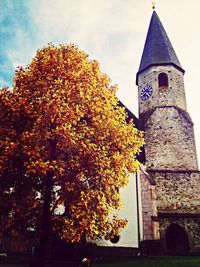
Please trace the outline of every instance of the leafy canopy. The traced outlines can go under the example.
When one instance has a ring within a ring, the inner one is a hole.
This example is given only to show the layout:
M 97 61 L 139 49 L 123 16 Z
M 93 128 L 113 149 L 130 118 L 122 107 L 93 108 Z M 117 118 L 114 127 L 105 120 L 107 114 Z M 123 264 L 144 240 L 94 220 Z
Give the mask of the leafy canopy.
M 128 172 L 135 172 L 139 164 L 135 155 L 140 152 L 140 148 L 143 144 L 142 133 L 135 128 L 131 120 L 128 124 L 124 109 L 118 105 L 118 101 L 115 95 L 116 87 L 111 85 L 108 76 L 100 71 L 98 62 L 89 60 L 88 55 L 72 44 L 56 46 L 50 44 L 46 47 L 38 50 L 30 65 L 25 68 L 19 67 L 16 72 L 14 79 L 13 93 L 5 88 L 0 91 L 0 208 L 1 212 L 0 223 L 0 230 L 11 229 L 16 234 L 32 228 L 38 230 L 40 226 L 40 218 L 42 211 L 42 201 L 45 190 L 45 182 L 48 172 L 53 173 L 53 185 L 51 206 L 52 218 L 52 230 L 58 233 L 61 237 L 74 242 L 78 241 L 84 236 L 93 239 L 101 237 L 108 238 L 110 234 L 115 235 L 119 234 L 121 228 L 125 227 L 127 221 L 112 215 L 113 210 L 118 210 L 121 206 L 119 189 L 128 184 Z M 56 215 L 54 211 L 59 204 L 65 206 L 65 212 L 61 215 Z M 52 144 L 54 144 L 54 154 L 52 155 Z

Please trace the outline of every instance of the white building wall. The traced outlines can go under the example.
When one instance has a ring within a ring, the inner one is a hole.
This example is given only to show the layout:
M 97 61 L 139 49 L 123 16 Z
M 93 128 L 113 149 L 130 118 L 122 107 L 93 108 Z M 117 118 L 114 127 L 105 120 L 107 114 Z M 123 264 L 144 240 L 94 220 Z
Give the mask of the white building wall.
M 138 248 L 139 246 L 139 238 L 138 231 L 140 231 L 140 236 L 142 236 L 141 232 L 143 227 L 142 228 L 141 206 L 141 194 L 139 189 L 138 192 L 139 199 L 137 200 L 137 193 L 136 189 L 137 181 L 138 179 L 138 188 L 140 188 L 140 184 L 139 180 L 138 173 L 136 174 L 130 174 L 130 181 L 128 185 L 124 188 L 121 191 L 122 201 L 124 205 L 124 208 L 118 213 L 121 218 L 125 218 L 128 219 L 128 227 L 122 230 L 119 241 L 115 244 L 114 245 L 111 241 L 101 240 L 100 240 L 96 243 L 100 246 L 119 247 L 127 247 Z M 138 205 L 137 207 L 137 202 L 138 200 Z M 139 205 L 139 211 L 138 211 L 138 207 Z M 138 214 L 139 212 L 139 217 L 138 219 Z M 139 226 L 138 224 L 139 221 Z

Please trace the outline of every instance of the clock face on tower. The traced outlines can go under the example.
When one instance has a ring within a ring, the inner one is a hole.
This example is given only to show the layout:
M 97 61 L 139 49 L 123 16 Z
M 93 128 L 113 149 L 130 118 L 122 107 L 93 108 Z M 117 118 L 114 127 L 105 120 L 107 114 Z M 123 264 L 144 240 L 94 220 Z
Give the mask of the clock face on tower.
M 140 94 L 140 96 L 141 100 L 145 101 L 149 99 L 151 96 L 153 92 L 153 88 L 149 85 L 146 85 L 142 90 Z

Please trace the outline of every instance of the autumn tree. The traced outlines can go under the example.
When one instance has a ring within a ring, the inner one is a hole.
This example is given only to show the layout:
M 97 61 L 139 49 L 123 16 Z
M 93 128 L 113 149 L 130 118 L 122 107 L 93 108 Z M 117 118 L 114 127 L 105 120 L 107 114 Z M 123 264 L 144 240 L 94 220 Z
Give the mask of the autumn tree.
M 48 241 L 49 229 L 68 241 L 77 242 L 84 237 L 91 239 L 106 238 L 119 234 L 120 230 L 125 227 L 127 221 L 112 214 L 114 210 L 120 209 L 121 205 L 119 189 L 128 184 L 128 172 L 135 172 L 139 165 L 136 156 L 143 144 L 142 133 L 135 128 L 132 120 L 127 124 L 125 110 L 118 105 L 118 100 L 115 95 L 117 87 L 111 85 L 108 76 L 100 71 L 98 63 L 89 59 L 86 53 L 80 50 L 74 45 L 64 45 L 56 46 L 50 44 L 46 47 L 38 50 L 30 65 L 24 68 L 20 67 L 16 71 L 12 93 L 6 88 L 0 91 L 0 206 L 1 210 L 0 223 L 1 231 L 10 230 L 17 235 L 28 229 L 34 229 L 41 235 L 40 245 L 45 248 Z M 61 217 L 54 212 L 58 205 L 63 205 L 66 209 Z

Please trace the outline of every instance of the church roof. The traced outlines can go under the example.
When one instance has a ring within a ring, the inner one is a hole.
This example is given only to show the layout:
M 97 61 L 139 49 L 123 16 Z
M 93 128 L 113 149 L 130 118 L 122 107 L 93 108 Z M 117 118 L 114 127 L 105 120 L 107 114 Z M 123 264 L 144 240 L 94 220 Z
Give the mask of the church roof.
M 139 68 L 137 75 L 147 68 L 153 65 L 173 65 L 183 72 L 184 74 L 184 71 L 180 63 L 171 43 L 163 26 L 156 12 L 154 11 L 153 11 L 146 39 L 142 56 Z

